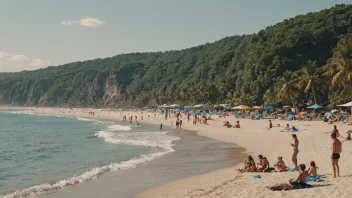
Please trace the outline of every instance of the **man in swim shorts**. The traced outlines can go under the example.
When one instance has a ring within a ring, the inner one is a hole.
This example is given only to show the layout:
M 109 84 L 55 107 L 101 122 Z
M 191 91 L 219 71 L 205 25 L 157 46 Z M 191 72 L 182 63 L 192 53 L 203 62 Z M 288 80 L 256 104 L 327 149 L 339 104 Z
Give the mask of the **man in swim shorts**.
M 336 178 L 336 173 L 337 171 L 337 176 L 339 176 L 339 165 L 338 163 L 340 158 L 340 154 L 342 151 L 342 143 L 337 139 L 337 135 L 338 134 L 334 133 L 332 135 L 331 133 L 332 143 L 332 151 L 331 158 L 333 169 L 333 178 Z

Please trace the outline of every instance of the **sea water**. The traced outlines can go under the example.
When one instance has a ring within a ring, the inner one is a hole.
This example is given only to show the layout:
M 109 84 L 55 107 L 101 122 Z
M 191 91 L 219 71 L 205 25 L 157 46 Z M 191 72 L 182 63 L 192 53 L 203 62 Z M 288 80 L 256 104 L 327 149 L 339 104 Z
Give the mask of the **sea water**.
M 21 112 L 0 111 L 0 197 L 32 197 L 53 192 L 65 187 L 82 183 L 95 178 L 107 172 L 116 170 L 133 168 L 138 164 L 150 161 L 172 151 L 172 141 L 179 139 L 151 127 L 119 122 L 101 121 L 88 119 Z

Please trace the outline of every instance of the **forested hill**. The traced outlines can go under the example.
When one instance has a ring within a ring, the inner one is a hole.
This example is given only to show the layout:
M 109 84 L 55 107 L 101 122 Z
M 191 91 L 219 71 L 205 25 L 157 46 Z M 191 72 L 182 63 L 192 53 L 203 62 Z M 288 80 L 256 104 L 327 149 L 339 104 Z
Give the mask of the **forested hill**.
M 352 5 L 337 5 L 332 8 L 285 20 L 273 26 L 268 27 L 255 34 L 247 35 L 226 37 L 218 41 L 187 49 L 175 51 L 148 53 L 136 53 L 119 55 L 109 58 L 70 63 L 65 65 L 32 71 L 26 71 L 14 73 L 0 73 L 0 104 L 43 106 L 73 106 L 80 107 L 85 106 L 138 107 L 147 105 L 151 106 L 166 103 L 179 103 L 184 104 L 225 102 L 230 99 L 233 103 L 244 103 L 250 105 L 258 105 L 263 104 L 264 94 L 271 91 L 275 83 L 285 70 L 294 71 L 298 70 L 310 60 L 316 61 L 317 66 L 326 65 L 327 61 L 332 55 L 332 50 L 336 47 L 340 36 L 348 33 L 352 24 Z M 321 93 L 320 100 L 327 100 L 327 96 Z M 304 96 L 309 99 L 311 95 Z

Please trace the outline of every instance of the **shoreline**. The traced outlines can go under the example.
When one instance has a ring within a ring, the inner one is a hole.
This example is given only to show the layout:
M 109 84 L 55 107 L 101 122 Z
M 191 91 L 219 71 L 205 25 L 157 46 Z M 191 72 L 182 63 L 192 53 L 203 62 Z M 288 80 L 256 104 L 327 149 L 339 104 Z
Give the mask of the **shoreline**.
M 139 194 L 135 197 L 139 198 L 186 197 L 246 197 L 253 196 L 276 197 L 292 197 L 296 198 L 304 196 L 311 197 L 328 197 L 332 196 L 349 197 L 352 192 L 352 190 L 344 187 L 352 182 L 352 178 L 350 168 L 352 165 L 352 142 L 348 141 L 344 142 L 342 156 L 340 161 L 341 177 L 334 179 L 331 178 L 332 169 L 330 157 L 331 139 L 329 134 L 332 130 L 333 125 L 324 124 L 321 122 L 273 120 L 273 126 L 279 125 L 284 126 L 287 124 L 293 125 L 300 130 L 296 133 L 300 142 L 300 152 L 298 155 L 298 163 L 303 163 L 308 166 L 311 160 L 315 161 L 319 168 L 318 173 L 328 177 L 321 182 L 310 182 L 314 187 L 310 189 L 285 191 L 286 192 L 278 192 L 266 190 L 264 186 L 287 182 L 288 180 L 297 176 L 298 172 L 268 173 L 249 173 L 239 174 L 233 169 L 242 167 L 242 163 L 230 168 L 221 169 L 201 175 L 166 183 L 159 186 L 154 187 Z M 184 122 L 183 129 L 196 131 L 198 135 L 203 136 L 224 142 L 235 144 L 245 149 L 244 153 L 252 154 L 255 161 L 258 162 L 257 155 L 261 154 L 267 157 L 271 165 L 275 164 L 277 156 L 282 156 L 285 162 L 288 167 L 294 167 L 291 161 L 292 151 L 290 144 L 292 141 L 291 132 L 280 132 L 284 127 L 276 127 L 268 131 L 268 120 L 240 120 L 241 124 L 241 129 L 235 129 L 222 127 L 223 121 L 229 120 L 232 124 L 237 120 L 232 116 L 225 118 L 221 118 L 215 117 L 215 121 L 210 121 L 208 125 L 192 125 L 192 123 Z M 170 125 L 170 121 L 176 118 L 166 121 L 160 116 L 156 116 L 158 118 L 145 120 L 142 123 Z M 342 136 L 345 136 L 345 132 L 352 127 L 342 123 L 337 123 L 338 128 Z M 89 118 L 102 118 L 103 114 L 107 117 L 108 113 L 101 113 L 100 117 L 86 116 Z M 257 180 L 251 176 L 260 174 L 262 178 Z M 121 118 L 119 111 L 113 116 Z M 88 111 L 91 109 L 85 108 L 78 111 Z M 94 111 L 101 111 L 101 109 L 94 109 Z M 41 108 L 32 108 L 40 111 Z M 128 112 L 134 115 L 137 112 Z
M 132 177 L 139 178 L 132 175 L 138 170 L 142 176 L 143 174 L 140 169 L 141 167 L 145 169 L 154 164 L 160 163 L 164 165 L 173 161 L 176 162 L 183 158 L 178 157 L 173 157 L 185 152 L 185 142 L 193 141 L 192 144 L 199 141 L 199 145 L 196 145 L 189 154 L 199 152 L 199 155 L 193 157 L 193 159 L 200 159 L 208 161 L 212 160 L 211 166 L 202 163 L 197 165 L 197 169 L 187 169 L 173 170 L 179 172 L 177 176 L 168 176 L 167 178 L 161 177 L 161 184 L 157 179 L 149 184 L 145 184 L 142 187 L 138 185 L 139 191 L 133 190 L 131 196 L 124 196 L 129 193 L 125 190 L 118 193 L 118 189 L 113 191 L 121 196 L 118 197 L 132 197 L 148 189 L 162 184 L 168 182 L 189 177 L 190 176 L 204 174 L 216 170 L 232 166 L 236 163 L 242 161 L 244 157 L 242 149 L 235 145 L 231 144 L 224 144 L 219 141 L 196 135 L 196 131 L 184 130 L 179 131 L 175 129 L 169 130 L 169 126 L 165 126 L 165 131 L 170 131 L 166 134 L 182 138 L 174 141 L 173 152 L 164 155 L 146 163 L 138 164 L 136 168 L 114 171 L 109 171 L 109 173 L 103 175 L 96 180 L 91 180 L 78 185 L 69 186 L 58 191 L 40 196 L 48 198 L 53 197 L 95 197 L 91 196 L 95 191 L 88 194 L 82 195 L 77 191 L 81 191 L 85 193 L 90 190 L 87 186 L 97 189 L 96 186 L 104 186 L 99 183 L 108 184 L 112 182 L 118 185 L 120 182 L 113 179 L 114 175 L 118 177 L 126 177 L 128 171 Z M 50 112 L 46 109 L 22 108 L 0 108 L 2 110 L 18 111 L 23 113 L 46 114 L 61 116 L 74 117 L 78 119 L 102 120 L 107 121 L 112 120 L 121 122 L 122 118 L 115 115 L 113 120 L 111 116 L 85 116 L 81 114 L 74 113 L 68 114 L 67 111 L 58 108 L 56 113 Z M 227 153 L 225 158 L 213 158 L 200 157 L 207 152 L 209 156 L 212 152 L 217 152 L 216 156 L 222 153 Z M 187 159 L 180 167 L 187 165 L 192 165 L 192 163 L 196 163 L 196 160 L 191 161 Z M 151 126 L 158 129 L 158 125 L 140 121 L 144 125 Z M 105 192 L 105 195 L 99 197 L 109 197 L 110 192 Z M 154 171 L 153 178 L 158 175 L 157 171 Z M 148 178 L 144 178 L 144 184 L 148 180 Z M 89 183 L 95 183 L 95 185 L 87 184 Z M 181 143 L 184 147 L 179 147 Z M 169 167 L 173 167 L 175 165 L 169 165 Z M 149 167 L 146 171 L 150 171 Z M 98 187 L 98 191 L 102 189 Z M 137 125 L 134 122 L 133 125 Z

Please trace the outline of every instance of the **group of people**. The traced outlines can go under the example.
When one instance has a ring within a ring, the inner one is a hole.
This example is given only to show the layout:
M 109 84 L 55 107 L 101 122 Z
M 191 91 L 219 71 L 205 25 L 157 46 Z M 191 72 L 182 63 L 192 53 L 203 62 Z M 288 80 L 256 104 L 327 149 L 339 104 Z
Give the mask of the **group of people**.
M 313 160 L 310 163 L 310 167 L 306 171 L 306 164 L 298 164 L 297 156 L 299 152 L 299 141 L 296 134 L 292 134 L 293 143 L 290 144 L 293 149 L 292 160 L 295 167 L 294 170 L 299 171 L 299 175 L 294 179 L 289 180 L 289 183 L 287 183 L 271 186 L 267 186 L 268 189 L 273 190 L 287 190 L 305 188 L 313 187 L 305 182 L 308 176 L 318 176 L 318 168 Z M 289 170 L 283 160 L 282 156 L 279 156 L 277 161 L 273 167 L 271 167 L 267 158 L 260 155 L 258 157 L 261 163 L 255 163 L 251 155 L 245 160 L 243 169 L 239 169 L 240 173 L 249 172 L 281 172 Z M 338 139 L 340 136 L 339 131 L 335 125 L 333 131 L 330 136 L 332 140 L 331 149 L 331 153 L 330 157 L 332 165 L 333 171 L 333 179 L 340 175 L 339 164 L 340 155 L 342 151 L 342 142 Z M 272 124 L 270 121 L 270 125 L 272 128 Z
M 235 124 L 232 126 L 229 121 L 226 121 L 222 122 L 224 123 L 223 127 L 224 126 L 228 128 L 240 128 L 240 122 L 237 120 Z

